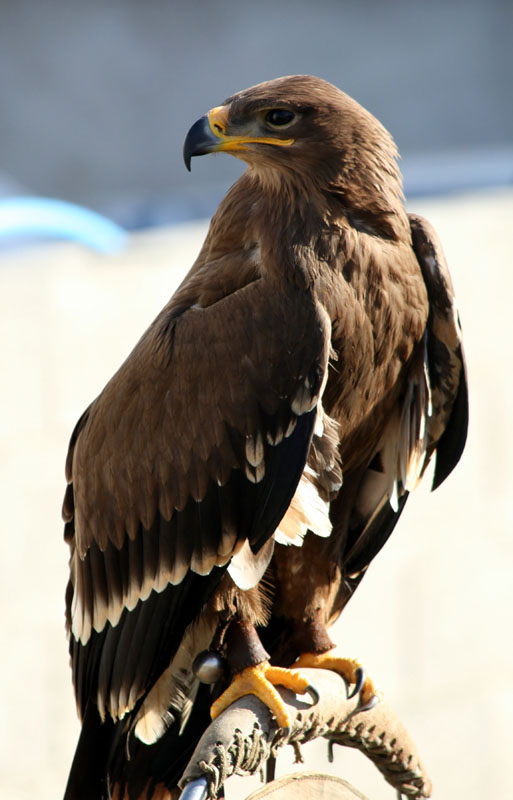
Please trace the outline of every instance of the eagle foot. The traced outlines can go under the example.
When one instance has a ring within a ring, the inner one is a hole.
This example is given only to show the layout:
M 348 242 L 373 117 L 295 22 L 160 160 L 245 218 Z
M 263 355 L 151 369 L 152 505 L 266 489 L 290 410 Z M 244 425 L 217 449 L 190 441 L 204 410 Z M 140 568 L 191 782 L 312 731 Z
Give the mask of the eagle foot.
M 376 688 L 372 680 L 366 676 L 365 670 L 357 659 L 347 658 L 336 656 L 328 652 L 323 653 L 303 653 L 294 664 L 294 668 L 318 668 L 334 671 L 342 676 L 348 688 L 348 699 L 359 694 L 359 703 L 350 716 L 372 709 L 382 698 L 382 692 Z M 350 686 L 354 687 L 349 691 Z
M 309 683 L 308 679 L 298 670 L 272 666 L 267 660 L 256 665 L 247 667 L 235 676 L 231 684 L 225 691 L 213 704 L 211 708 L 211 716 L 214 720 L 229 706 L 238 699 L 249 694 L 257 696 L 270 710 L 273 714 L 279 727 L 288 731 L 291 726 L 291 718 L 282 699 L 274 685 L 282 685 L 297 694 L 309 694 L 315 703 L 318 699 L 318 695 L 315 689 Z

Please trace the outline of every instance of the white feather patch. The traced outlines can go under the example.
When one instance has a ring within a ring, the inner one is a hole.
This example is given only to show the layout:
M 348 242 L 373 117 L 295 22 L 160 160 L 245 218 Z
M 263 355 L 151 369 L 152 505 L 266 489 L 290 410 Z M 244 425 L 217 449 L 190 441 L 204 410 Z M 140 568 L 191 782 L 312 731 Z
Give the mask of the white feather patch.
M 257 468 L 263 460 L 264 456 L 264 447 L 261 435 L 258 431 L 257 434 L 253 435 L 247 437 L 245 447 L 246 457 L 250 465 Z
M 331 534 L 332 526 L 329 517 L 329 504 L 321 498 L 312 480 L 315 475 L 309 467 L 305 467 L 295 494 L 287 511 L 274 535 L 274 540 L 281 544 L 301 546 L 304 537 L 309 530 L 322 537 L 327 537 Z
M 245 466 L 245 474 L 248 480 L 255 484 L 260 482 L 263 478 L 265 474 L 265 462 L 261 461 L 255 468 L 248 462 Z
M 291 409 L 297 416 L 301 415 L 312 410 L 317 401 L 317 396 L 313 394 L 308 378 L 305 378 L 296 393 L 291 403 Z
M 148 745 L 155 743 L 165 732 L 174 719 L 172 706 L 173 700 L 182 691 L 184 685 L 190 685 L 190 694 L 196 691 L 197 681 L 192 677 L 191 666 L 197 654 L 208 648 L 214 634 L 215 623 L 209 624 L 200 620 L 200 622 L 189 627 L 186 632 L 179 649 L 168 668 L 164 672 L 155 684 L 144 701 L 138 714 L 135 727 L 135 735 L 139 740 Z
M 428 422 L 432 414 L 432 400 L 430 383 L 427 368 L 427 353 L 424 351 L 424 359 L 417 369 L 412 371 L 405 399 L 401 416 L 398 441 L 398 474 L 405 489 L 411 493 L 418 485 L 422 476 L 427 449 L 428 435 Z
M 323 407 L 320 402 L 318 405 L 314 430 L 314 436 L 321 438 L 324 433 L 324 411 Z
M 284 434 L 284 438 L 288 438 L 294 432 L 297 422 L 296 418 L 292 417 L 290 420 L 286 430 Z
M 272 557 L 274 546 L 274 541 L 271 537 L 260 549 L 256 554 L 253 553 L 247 539 L 241 549 L 232 559 L 228 567 L 228 572 L 235 583 L 240 589 L 246 591 L 256 586 L 261 579 Z

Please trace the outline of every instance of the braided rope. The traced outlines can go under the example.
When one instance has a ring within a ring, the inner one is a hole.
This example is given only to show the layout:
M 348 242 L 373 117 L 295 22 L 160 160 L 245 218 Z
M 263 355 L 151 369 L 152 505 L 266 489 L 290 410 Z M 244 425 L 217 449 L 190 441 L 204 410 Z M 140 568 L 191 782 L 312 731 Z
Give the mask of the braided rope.
M 261 769 L 271 755 L 271 747 L 259 723 L 255 721 L 252 732 L 248 735 L 244 735 L 240 729 L 236 728 L 233 733 L 233 739 L 227 747 L 219 742 L 214 746 L 211 757 L 208 761 L 201 760 L 198 765 L 207 780 L 208 785 L 209 797 L 215 800 L 220 789 L 231 775 L 246 776 L 254 774 Z

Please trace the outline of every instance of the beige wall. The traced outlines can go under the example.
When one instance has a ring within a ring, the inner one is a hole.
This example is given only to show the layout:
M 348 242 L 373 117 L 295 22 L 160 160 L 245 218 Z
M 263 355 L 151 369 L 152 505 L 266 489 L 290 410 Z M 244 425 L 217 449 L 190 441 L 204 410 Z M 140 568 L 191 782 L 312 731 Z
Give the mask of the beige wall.
M 437 226 L 446 249 L 459 298 L 469 366 L 471 401 L 471 423 L 467 450 L 457 472 L 432 496 L 423 488 L 412 498 L 392 539 L 376 561 L 340 623 L 337 637 L 348 653 L 360 656 L 412 732 L 434 781 L 437 799 L 513 797 L 511 774 L 513 695 L 512 609 L 513 605 L 513 497 L 511 492 L 513 435 L 512 316 L 513 191 L 414 204 Z M 27 251 L 0 254 L 1 413 L 0 418 L 0 557 L 1 657 L 0 792 L 1 798 L 51 800 L 61 796 L 78 733 L 63 626 L 63 594 L 68 571 L 60 517 L 66 445 L 75 420 L 116 368 L 170 294 L 199 248 L 205 226 L 193 225 L 136 236 L 125 254 L 107 259 L 69 245 L 48 245 Z M 337 751 L 335 769 L 372 797 L 394 797 L 392 792 L 357 753 Z

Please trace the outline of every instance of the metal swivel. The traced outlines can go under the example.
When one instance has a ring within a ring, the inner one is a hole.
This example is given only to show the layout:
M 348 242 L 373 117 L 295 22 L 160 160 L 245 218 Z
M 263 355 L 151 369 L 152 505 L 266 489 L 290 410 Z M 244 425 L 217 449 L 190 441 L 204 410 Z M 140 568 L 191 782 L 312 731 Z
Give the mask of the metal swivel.
M 192 665 L 192 670 L 197 679 L 201 682 L 207 684 L 212 684 L 217 682 L 224 676 L 226 668 L 226 660 L 216 651 L 205 650 L 197 655 Z

